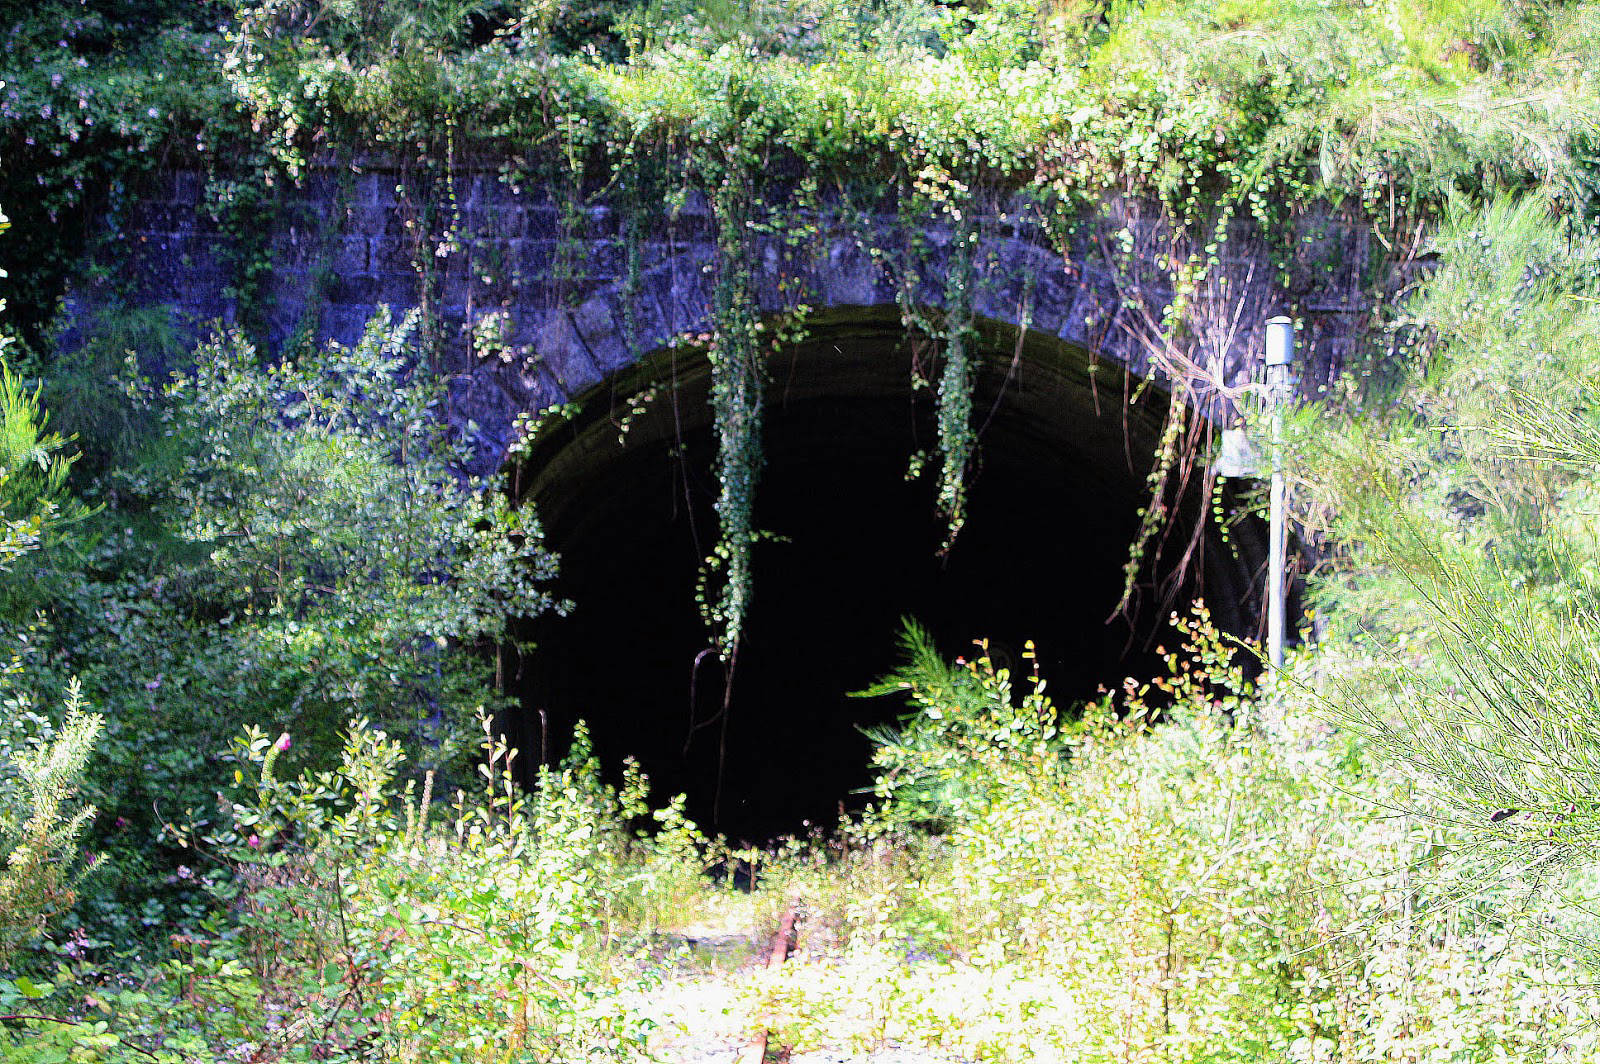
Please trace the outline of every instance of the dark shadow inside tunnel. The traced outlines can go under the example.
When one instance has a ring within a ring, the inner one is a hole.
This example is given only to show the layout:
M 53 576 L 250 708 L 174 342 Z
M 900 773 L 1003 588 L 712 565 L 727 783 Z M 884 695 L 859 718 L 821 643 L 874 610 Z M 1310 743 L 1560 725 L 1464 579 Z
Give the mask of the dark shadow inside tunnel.
M 610 771 L 632 755 L 651 778 L 657 801 L 682 791 L 697 822 L 734 840 L 758 842 L 832 822 L 866 802 L 871 747 L 860 728 L 896 720 L 907 708 L 897 700 L 848 697 L 896 667 L 902 617 L 915 617 L 949 656 L 971 652 L 973 639 L 987 638 L 998 661 L 1017 666 L 1025 641 L 1034 640 L 1049 690 L 1061 706 L 1094 697 L 1098 688 L 1155 669 L 1150 637 L 1165 617 L 1149 600 L 1132 618 L 1113 617 L 1166 402 L 1124 407 L 1121 368 L 1105 366 L 1099 389 L 1088 356 L 1053 339 L 988 327 L 974 418 L 982 430 L 966 525 L 945 558 L 931 475 L 907 479 L 911 455 L 935 448 L 933 400 L 909 386 L 914 345 L 891 310 L 811 325 L 808 338 L 773 361 L 755 522 L 771 536 L 756 547 L 753 604 L 725 718 L 721 715 L 724 679 L 695 604 L 699 565 L 715 541 L 714 431 L 708 414 L 706 361 L 699 353 L 663 352 L 590 395 L 576 418 L 542 435 L 520 476 L 562 561 L 556 591 L 576 605 L 569 617 L 541 617 L 521 633 L 537 647 L 521 657 L 512 681 L 522 706 L 506 727 L 514 743 L 547 761 L 560 758 L 580 717 L 589 723 L 596 751 Z M 1225 545 L 1202 540 L 1203 558 L 1179 597 L 1203 591 L 1225 625 L 1238 629 L 1255 619 L 1246 589 L 1259 558 L 1248 536 Z M 1183 499 L 1178 524 L 1195 519 L 1205 499 Z

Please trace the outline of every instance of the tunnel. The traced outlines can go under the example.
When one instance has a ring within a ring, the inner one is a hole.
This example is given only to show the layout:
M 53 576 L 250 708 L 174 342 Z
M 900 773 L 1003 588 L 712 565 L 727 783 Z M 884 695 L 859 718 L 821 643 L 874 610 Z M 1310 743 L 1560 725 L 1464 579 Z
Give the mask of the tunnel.
M 682 792 L 695 822 L 736 842 L 754 843 L 828 827 L 869 800 L 871 743 L 863 730 L 897 721 L 908 709 L 902 699 L 852 697 L 896 667 L 904 618 L 916 618 L 947 656 L 971 654 L 976 639 L 988 639 L 996 661 L 1015 668 L 1029 639 L 1056 703 L 1066 710 L 1129 675 L 1150 676 L 1168 608 L 1204 593 L 1224 627 L 1246 632 L 1256 621 L 1252 585 L 1262 559 L 1259 537 L 1205 532 L 1170 604 L 1147 592 L 1132 611 L 1116 610 L 1168 402 L 1158 388 L 1129 403 L 1136 379 L 1053 337 L 982 321 L 973 420 L 979 434 L 966 523 L 947 552 L 932 470 L 909 477 L 911 456 L 936 449 L 935 404 L 930 390 L 912 388 L 913 364 L 928 360 L 931 344 L 907 330 L 894 308 L 843 312 L 809 322 L 803 339 L 770 357 L 761 478 L 755 503 L 754 597 L 730 686 L 695 603 L 700 566 L 716 539 L 715 434 L 708 401 L 709 365 L 701 350 L 663 350 L 590 390 L 573 415 L 542 431 L 516 476 L 518 494 L 535 507 L 561 566 L 553 591 L 573 604 L 569 615 L 538 617 L 518 633 L 524 645 L 506 681 L 520 708 L 508 714 L 507 732 L 532 763 L 558 761 L 581 718 L 609 773 L 633 756 L 651 779 L 657 802 Z M 1174 539 L 1186 538 L 1209 503 L 1196 479 L 1182 497 L 1171 499 Z

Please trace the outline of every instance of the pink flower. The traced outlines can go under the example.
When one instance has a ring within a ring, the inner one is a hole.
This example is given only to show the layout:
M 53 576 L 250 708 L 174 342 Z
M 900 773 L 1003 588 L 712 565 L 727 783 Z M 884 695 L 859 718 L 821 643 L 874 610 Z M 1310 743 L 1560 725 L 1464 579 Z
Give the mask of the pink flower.
M 280 735 L 275 745 L 275 749 L 281 753 L 288 750 L 292 745 L 289 733 L 285 732 Z
M 252 833 L 247 840 L 247 845 L 253 849 L 259 849 L 261 844 L 258 836 Z

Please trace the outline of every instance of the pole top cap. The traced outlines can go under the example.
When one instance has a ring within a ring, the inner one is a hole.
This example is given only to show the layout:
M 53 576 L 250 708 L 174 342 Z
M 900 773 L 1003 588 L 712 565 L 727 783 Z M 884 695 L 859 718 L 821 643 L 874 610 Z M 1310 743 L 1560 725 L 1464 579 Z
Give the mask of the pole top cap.
M 1295 323 L 1289 317 L 1280 315 L 1267 320 L 1266 327 L 1265 363 L 1269 366 L 1280 366 L 1293 363 Z

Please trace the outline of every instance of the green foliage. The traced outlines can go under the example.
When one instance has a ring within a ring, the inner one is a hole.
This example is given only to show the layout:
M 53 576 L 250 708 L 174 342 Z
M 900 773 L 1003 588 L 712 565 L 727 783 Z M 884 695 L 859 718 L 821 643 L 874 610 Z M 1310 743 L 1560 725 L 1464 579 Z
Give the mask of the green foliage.
M 720 266 L 713 296 L 713 311 L 717 329 L 708 355 L 712 368 L 711 400 L 718 437 L 717 463 L 719 540 L 703 569 L 699 594 L 703 616 L 722 660 L 734 660 L 749 608 L 752 591 L 751 558 L 756 536 L 754 505 L 762 453 L 761 437 L 767 375 L 759 309 L 750 262 L 754 170 L 758 163 L 745 141 L 730 128 L 731 138 L 712 151 L 722 155 L 704 164 L 714 184 Z M 720 579 L 715 590 L 709 586 L 713 579 Z
M 435 777 L 402 780 L 403 749 L 363 720 L 350 725 L 332 768 L 286 776 L 281 766 L 290 743 L 252 728 L 233 742 L 228 759 L 236 766 L 235 802 L 207 845 L 230 862 L 231 874 L 216 886 L 229 909 L 174 939 L 172 955 L 129 976 L 64 962 L 51 983 L 23 978 L 0 984 L 0 1004 L 26 1017 L 0 1027 L 0 1054 L 9 1060 L 209 1062 L 248 1056 L 256 1060 L 528 1061 L 638 1059 L 647 1029 L 623 998 L 646 987 L 628 951 L 632 935 L 649 928 L 623 918 L 662 903 L 664 867 L 703 861 L 696 834 L 670 807 L 657 815 L 666 827 L 655 839 L 632 831 L 625 821 L 643 811 L 644 781 L 638 775 L 622 795 L 602 785 L 582 732 L 562 768 L 542 770 L 531 790 L 512 784 L 513 757 L 484 721 L 482 786 L 445 802 L 434 795 Z
M 11 696 L 5 700 L 7 722 L 0 736 L 0 851 L 5 863 L 0 869 L 0 965 L 5 963 L 44 930 L 48 921 L 63 914 L 72 904 L 79 873 L 73 851 L 86 823 L 95 815 L 92 807 L 72 809 L 72 800 L 80 784 L 102 724 L 101 717 L 86 712 L 78 685 L 68 686 L 62 725 L 57 729 L 36 727 L 42 721 L 25 701 Z
M 641 1037 L 604 986 L 604 894 L 612 885 L 598 875 L 608 840 L 617 832 L 615 800 L 601 788 L 581 740 L 563 769 L 543 772 L 530 795 L 511 783 L 511 753 L 486 734 L 483 797 L 471 803 L 459 797 L 445 824 L 431 825 L 431 778 L 418 798 L 394 778 L 403 755 L 397 745 L 360 722 L 350 729 L 340 765 L 330 773 L 279 782 L 273 770 L 277 745 L 259 732 L 236 745 L 235 758 L 260 781 L 255 803 L 236 809 L 230 843 L 242 861 L 248 956 L 265 984 L 321 1021 L 309 1041 L 335 1057 L 366 1055 L 378 1047 L 399 1060 L 433 1060 L 453 1050 L 474 1059 L 620 1059 Z
M 42 702 L 74 675 L 107 720 L 89 787 L 102 816 L 97 841 L 111 859 L 86 886 L 80 915 L 99 937 L 148 935 L 178 916 L 193 920 L 207 905 L 188 845 L 215 819 L 216 756 L 247 719 L 259 717 L 294 735 L 297 761 L 314 766 L 334 748 L 344 719 L 364 714 L 414 745 L 423 766 L 462 773 L 472 706 L 494 703 L 487 648 L 507 638 L 510 621 L 553 606 L 542 585 L 554 569 L 531 513 L 513 510 L 493 486 L 459 474 L 459 447 L 443 419 L 437 382 L 415 373 L 410 324 L 379 318 L 357 346 L 309 353 L 302 360 L 261 367 L 247 343 L 233 336 L 202 347 L 194 369 L 158 395 L 137 381 L 130 385 L 144 429 L 138 459 L 109 472 L 98 488 L 113 505 L 98 518 L 75 526 L 73 547 L 30 559 L 31 608 L 42 605 L 46 620 L 24 647 L 17 687 Z M 6 620 L 19 627 L 30 619 L 19 609 Z
M 337 686 L 366 706 L 385 706 L 374 683 L 399 687 L 394 697 L 404 700 L 408 672 L 431 672 L 433 652 L 451 640 L 469 643 L 503 638 L 509 617 L 537 615 L 552 604 L 537 584 L 553 573 L 553 561 L 541 549 L 538 526 L 484 484 L 456 473 L 465 460 L 442 417 L 440 387 L 415 375 L 415 353 L 408 350 L 417 315 L 393 325 L 382 312 L 354 348 L 331 345 L 325 354 L 260 369 L 250 346 L 235 339 L 200 349 L 194 376 L 177 380 L 167 391 L 172 430 L 190 445 L 175 471 L 147 487 L 176 505 L 179 537 L 207 551 L 203 569 L 224 579 L 206 588 L 210 604 L 281 627 L 286 642 L 303 626 L 332 630 L 334 618 L 364 618 L 368 626 L 358 661 L 334 668 Z M 360 668 L 380 668 L 384 678 L 359 679 Z
M 888 821 L 924 815 L 930 791 L 908 765 L 941 782 L 962 779 L 961 801 L 943 801 L 944 834 L 897 871 L 868 832 L 859 854 L 831 866 L 849 947 L 835 971 L 780 974 L 754 988 L 785 1031 L 813 1045 L 832 1027 L 829 999 L 851 993 L 872 1013 L 876 1038 L 935 1044 L 967 1058 L 1129 1061 L 1542 1060 L 1555 1046 L 1580 1057 L 1594 1050 L 1586 976 L 1562 944 L 1567 925 L 1547 934 L 1548 911 L 1521 936 L 1510 930 L 1504 912 L 1524 897 L 1520 886 L 1493 887 L 1465 904 L 1416 875 L 1417 864 L 1446 845 L 1446 836 L 1426 819 L 1371 816 L 1404 800 L 1406 783 L 1362 744 L 1319 723 L 1291 687 L 1254 694 L 1234 663 L 1234 653 L 1201 610 L 1178 624 L 1182 647 L 1168 656 L 1168 674 L 1144 685 L 1134 681 L 1051 744 L 1023 742 L 1049 705 L 1036 690 L 1016 708 L 1004 673 L 987 661 L 942 666 L 923 640 L 907 638 L 913 661 L 888 687 L 908 685 L 919 714 L 878 756 Z
M 487 0 L 427 0 L 421 3 L 343 0 L 244 0 L 234 5 L 241 35 L 302 46 L 313 41 L 332 52 L 347 55 L 357 63 L 413 50 L 438 54 L 458 50 L 468 37 L 472 17 L 506 5 Z
M 86 711 L 77 680 L 69 682 L 62 726 L 55 730 L 12 690 L 11 678 L 22 666 L 15 656 L 0 669 L 0 694 L 4 694 L 5 721 L 0 726 L 0 866 L 0 964 L 6 963 L 72 903 L 78 876 L 72 851 L 94 809 L 70 809 L 103 721 Z M 38 390 L 29 391 L 0 358 L 0 575 L 11 582 L 18 559 L 41 548 L 45 534 L 88 514 L 66 491 L 66 476 L 76 456 L 64 454 L 68 441 L 46 430 L 48 418 L 40 407 Z M 0 355 L 10 339 L 0 334 Z M 9 223 L 0 214 L 0 233 Z
M 0 360 L 0 523 L 0 572 L 7 572 L 18 557 L 41 546 L 48 532 L 87 515 L 85 509 L 69 496 L 66 484 L 68 473 L 77 456 L 66 452 L 69 440 L 47 430 L 49 415 L 41 408 L 39 387 L 31 390 L 4 362 Z
M 1467 885 L 1516 873 L 1563 882 L 1559 872 L 1591 860 L 1596 829 L 1592 801 L 1600 744 L 1590 710 L 1600 686 L 1600 620 L 1595 611 L 1593 489 L 1600 469 L 1591 381 L 1600 359 L 1594 340 L 1597 286 L 1592 238 L 1563 236 L 1538 201 L 1499 202 L 1482 211 L 1457 209 L 1436 238 L 1442 266 L 1408 305 L 1398 338 L 1425 348 L 1422 368 L 1398 374 L 1373 396 L 1405 401 L 1409 411 L 1308 436 L 1301 462 L 1343 545 L 1343 565 L 1323 582 L 1322 595 L 1354 654 L 1327 687 L 1328 712 L 1365 735 L 1415 781 L 1406 809 L 1449 828 L 1456 848 L 1440 871 Z M 1591 888 L 1578 886 L 1575 901 L 1587 905 Z M 1573 947 L 1593 951 L 1588 932 Z
M 237 248 L 235 292 L 251 303 L 264 269 L 260 225 L 276 182 L 325 155 L 383 150 L 447 177 L 459 152 L 515 153 L 508 180 L 553 182 L 564 202 L 552 299 L 573 299 L 584 197 L 602 187 L 651 205 L 705 193 L 718 227 L 713 356 L 721 532 L 703 593 L 716 647 L 731 659 L 748 613 L 766 347 L 751 260 L 762 238 L 790 253 L 813 236 L 823 188 L 852 210 L 936 210 L 956 235 L 947 261 L 921 246 L 892 264 L 909 324 L 938 342 L 939 503 L 955 535 L 977 446 L 972 427 L 975 208 L 1021 190 L 1067 256 L 1083 213 L 1111 195 L 1150 202 L 1173 235 L 1161 267 L 1177 279 L 1176 299 L 1153 312 L 1174 345 L 1190 343 L 1195 299 L 1240 217 L 1275 227 L 1319 199 L 1360 214 L 1404 262 L 1434 220 L 1440 267 L 1337 405 L 1386 420 L 1313 438 L 1296 465 L 1321 486 L 1349 564 L 1324 585 L 1335 633 L 1388 649 L 1330 696 L 1422 789 L 1368 769 L 1370 752 L 1302 721 L 1281 693 L 1258 707 L 1200 617 L 1173 677 L 1066 726 L 1036 680 L 1021 693 L 987 660 L 947 667 L 911 629 L 911 664 L 893 681 L 918 711 L 878 746 L 883 843 L 933 823 L 943 838 L 890 858 L 852 857 L 847 921 L 877 951 L 907 938 L 951 967 L 1017 978 L 1000 1027 L 950 1027 L 947 1041 L 972 1057 L 1051 1053 L 1080 1060 L 1536 1059 L 1538 1038 L 1584 1044 L 1569 946 L 1511 941 L 1499 916 L 1522 895 L 1486 890 L 1480 910 L 1445 905 L 1482 884 L 1412 879 L 1415 862 L 1469 841 L 1482 869 L 1552 869 L 1592 848 L 1595 474 L 1591 432 L 1596 250 L 1580 228 L 1592 211 L 1596 5 L 1477 0 L 984 4 L 659 1 L 648 4 L 263 0 L 238 4 L 220 36 L 201 7 L 153 1 L 139 6 L 35 4 L 5 22 L 0 197 L 20 218 L 5 258 L 35 341 L 92 218 L 117 209 L 149 158 L 199 163 Z M 20 646 L 16 687 L 42 705 L 75 673 L 107 717 L 90 783 L 112 859 L 82 913 L 125 940 L 211 906 L 185 845 L 218 833 L 215 751 L 249 719 L 272 722 L 233 751 L 256 792 L 228 810 L 240 928 L 219 917 L 164 964 L 119 978 L 66 964 L 54 982 L 0 983 L 6 1012 L 44 1001 L 60 1017 L 0 1028 L 8 1059 L 191 1059 L 246 1044 L 261 1058 L 619 1055 L 638 1031 L 614 1010 L 597 952 L 616 927 L 653 926 L 693 891 L 706 844 L 671 806 L 649 839 L 624 824 L 643 812 L 641 781 L 611 796 L 582 752 L 525 798 L 503 786 L 508 753 L 488 743 L 489 797 L 434 825 L 429 794 L 412 799 L 394 733 L 423 767 L 458 770 L 463 709 L 488 701 L 486 668 L 470 648 L 505 637 L 508 618 L 549 608 L 536 526 L 457 474 L 433 394 L 415 382 L 432 324 L 377 322 L 362 343 L 263 369 L 242 340 L 217 341 L 160 401 L 149 393 L 92 445 L 107 512 L 26 561 L 33 598 L 9 601 L 9 632 L 47 616 Z M 60 440 L 47 435 L 36 392 L 7 375 L 4 516 L 13 555 L 70 504 Z M 159 322 L 128 322 L 139 335 L 42 368 L 48 391 L 87 422 L 124 350 L 160 347 Z M 1152 536 L 1179 444 L 1169 420 L 1131 568 Z M 1414 811 L 1410 821 L 1373 826 L 1360 819 L 1360 799 Z M 907 1004 L 898 1023 L 946 1032 L 937 1006 Z M 942 315 L 920 305 L 927 266 L 945 271 Z M 1138 268 L 1129 237 L 1103 253 L 1113 272 Z M 61 845 L 77 822 L 54 810 L 43 839 Z M 222 145 L 251 169 L 212 163 Z M 425 294 L 434 248 L 417 255 Z
M 185 364 L 194 346 L 176 328 L 168 306 L 135 306 L 107 294 L 84 312 L 77 322 L 82 341 L 69 350 L 59 347 L 48 359 L 35 356 L 22 363 L 43 385 L 41 398 L 54 426 L 78 448 L 75 477 L 95 480 L 139 451 L 149 425 L 140 399 L 130 395 L 130 383 L 139 377 L 138 365 L 172 367 Z
M 900 641 L 906 663 L 883 681 L 859 694 L 869 697 L 906 695 L 913 707 L 900 727 L 869 732 L 877 744 L 873 760 L 878 773 L 875 792 L 894 821 L 946 825 L 959 821 L 993 798 L 997 768 L 1003 763 L 1023 760 L 1042 766 L 1053 763 L 1064 752 L 1062 724 L 1037 672 L 1029 678 L 1020 699 L 1015 698 L 1010 671 L 995 667 L 981 643 L 978 659 L 945 663 L 925 629 L 907 619 Z M 1022 656 L 1031 662 L 1034 651 L 1029 643 Z
M 0 200 L 12 215 L 16 227 L 0 245 L 0 269 L 5 270 L 13 327 L 32 346 L 43 347 L 65 283 L 83 269 L 85 252 L 100 242 L 115 247 L 127 193 L 163 154 L 162 147 L 177 144 L 203 161 L 237 123 L 238 113 L 213 70 L 219 52 L 210 5 L 186 0 L 91 0 L 48 0 L 13 5 L 14 16 L 0 16 L 0 151 L 8 162 L 0 179 Z
M 760 458 L 761 375 L 748 259 L 753 233 L 804 234 L 818 188 L 836 189 L 847 203 L 922 203 L 928 182 L 962 193 L 944 205 L 960 234 L 948 263 L 937 382 L 938 503 L 953 538 L 960 528 L 977 444 L 970 421 L 977 352 L 970 333 L 973 207 L 1022 189 L 1067 255 L 1082 212 L 1110 194 L 1152 201 L 1177 237 L 1164 256 L 1179 290 L 1168 308 L 1149 308 L 1180 345 L 1188 341 L 1190 298 L 1220 259 L 1234 219 L 1246 215 L 1278 229 L 1310 200 L 1346 201 L 1373 221 L 1383 244 L 1409 254 L 1422 222 L 1456 192 L 1483 198 L 1501 188 L 1535 189 L 1570 212 L 1586 209 L 1594 109 L 1585 70 L 1589 9 L 1496 0 L 1421 0 L 1379 6 L 1308 0 L 1273 5 L 1036 3 L 1020 0 L 952 7 L 915 0 L 829 4 L 808 0 L 627 2 L 240 0 L 220 38 L 194 35 L 178 5 L 157 5 L 145 34 L 107 30 L 103 12 L 62 38 L 60 62 L 35 63 L 10 91 L 8 137 L 49 160 L 30 167 L 47 189 L 0 195 L 28 203 L 27 236 L 63 247 L 62 211 L 102 201 L 115 212 L 120 183 L 160 141 L 203 163 L 230 206 L 222 212 L 244 321 L 254 320 L 265 261 L 256 220 L 278 180 L 301 175 L 314 157 L 392 150 L 432 182 L 473 152 L 508 158 L 507 180 L 538 179 L 562 190 L 562 241 L 549 280 L 556 299 L 572 298 L 573 252 L 586 195 L 622 187 L 635 203 L 678 202 L 693 188 L 713 202 L 720 234 L 715 330 L 721 536 L 706 576 L 706 615 L 720 653 L 731 655 L 750 603 L 748 568 Z M 29 308 L 48 307 L 59 275 L 30 271 Z M 459 249 L 454 225 L 419 218 L 441 255 Z M 168 84 L 163 69 L 180 65 L 208 73 L 187 93 Z M 432 248 L 418 251 L 419 303 L 431 305 Z M 48 17 L 26 22 L 12 46 L 42 40 Z M 233 173 L 208 161 L 224 142 L 243 163 Z M 1106 252 L 1115 271 L 1136 270 L 1130 253 Z M 18 261 L 72 257 L 20 248 Z M 906 300 L 922 299 L 908 262 Z M 908 322 L 936 318 L 907 305 Z M 1145 525 L 1164 517 L 1157 499 Z

